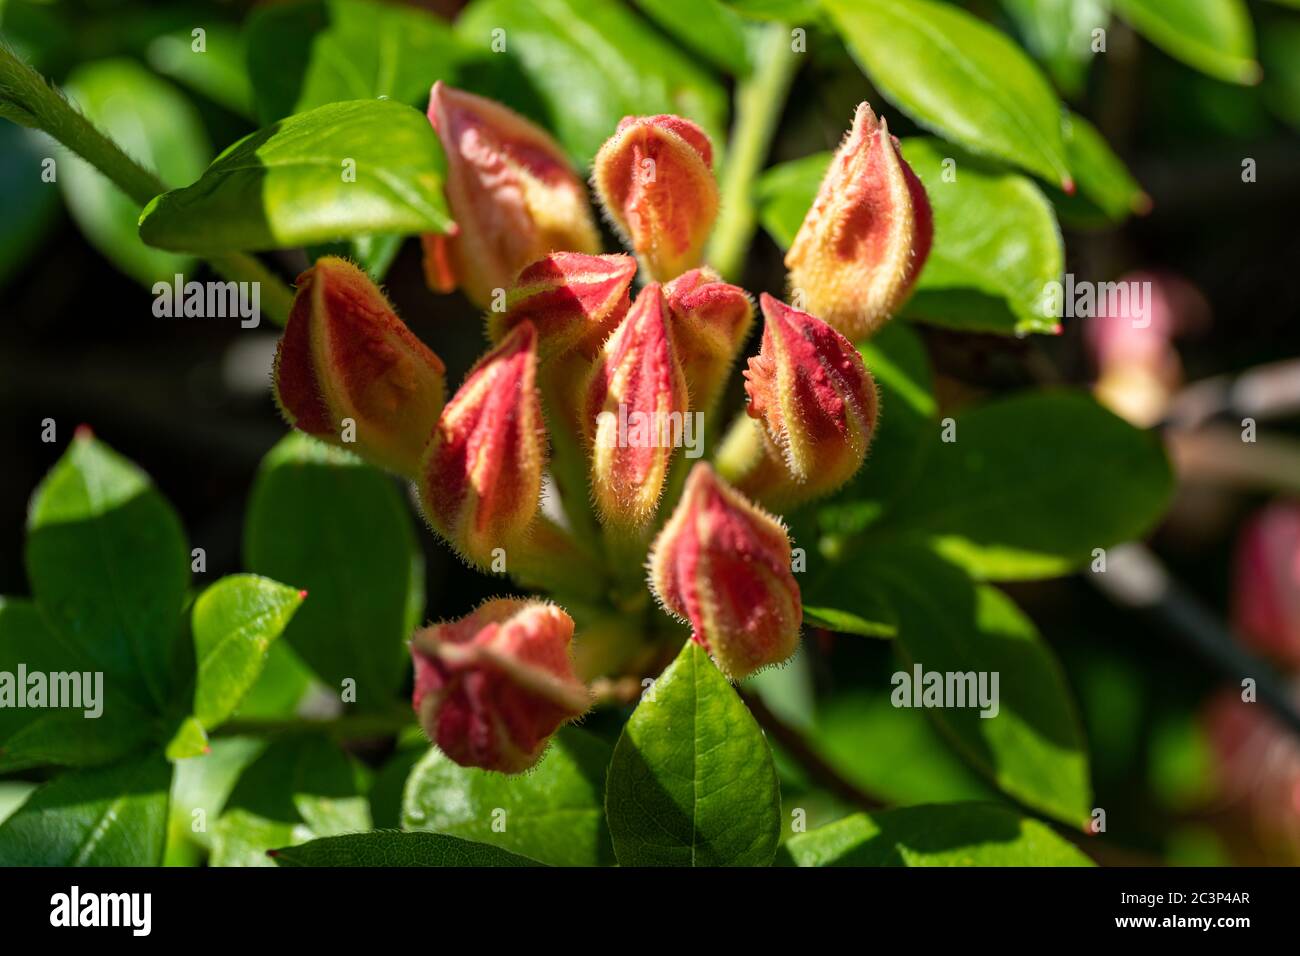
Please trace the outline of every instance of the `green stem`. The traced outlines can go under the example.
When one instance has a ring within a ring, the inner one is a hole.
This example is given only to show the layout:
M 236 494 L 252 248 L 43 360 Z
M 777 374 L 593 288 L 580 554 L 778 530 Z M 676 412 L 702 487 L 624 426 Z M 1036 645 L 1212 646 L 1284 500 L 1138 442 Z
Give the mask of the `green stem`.
M 294 733 L 324 733 L 340 739 L 350 739 L 383 737 L 397 734 L 416 722 L 414 711 L 403 710 L 399 712 L 349 715 L 332 719 L 315 720 L 301 718 L 229 720 L 212 733 L 220 737 L 231 736 Z
M 42 130 L 93 166 L 130 198 L 142 207 L 169 188 L 156 175 L 128 155 L 72 105 L 63 94 L 5 44 L 0 43 L 0 116 L 25 126 Z M 237 281 L 255 281 L 261 284 L 263 313 L 281 327 L 287 322 L 292 291 L 256 258 L 243 253 L 233 253 L 209 259 L 213 269 L 225 278 Z
M 757 224 L 752 192 L 755 178 L 763 167 L 798 64 L 798 55 L 791 50 L 791 30 L 784 24 L 774 23 L 764 28 L 756 45 L 756 64 L 751 75 L 738 83 L 735 96 L 735 115 L 721 187 L 720 213 L 706 258 L 725 280 L 733 282 L 739 279 Z

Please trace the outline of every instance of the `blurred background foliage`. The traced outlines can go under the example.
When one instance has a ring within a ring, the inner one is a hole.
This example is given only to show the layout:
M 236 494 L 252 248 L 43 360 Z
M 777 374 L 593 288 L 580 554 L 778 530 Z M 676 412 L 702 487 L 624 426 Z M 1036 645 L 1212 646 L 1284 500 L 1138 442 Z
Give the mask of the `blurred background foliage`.
M 685 112 L 725 143 L 732 91 L 755 67 L 755 15 L 804 25 L 807 49 L 778 125 L 768 165 L 791 163 L 760 178 L 755 195 L 762 224 L 742 277 L 751 292 L 784 293 L 783 247 L 791 214 L 779 202 L 837 143 L 857 102 L 866 99 L 886 115 L 917 166 L 943 159 L 886 89 L 874 89 L 824 10 L 811 0 L 639 0 L 634 4 L 572 0 L 448 0 L 371 8 L 324 2 L 143 3 L 131 0 L 0 0 L 3 36 L 129 150 L 174 186 L 193 182 L 217 149 L 271 120 L 334 100 L 382 95 L 421 107 L 435 77 L 502 100 L 544 123 L 583 165 L 624 113 Z M 1036 57 L 1070 109 L 1091 123 L 1124 163 L 1102 168 L 1103 189 L 1070 195 L 994 168 L 986 172 L 991 205 L 1025 200 L 1062 225 L 1064 260 L 1051 248 L 1028 266 L 1030 279 L 1067 272 L 1100 281 L 1142 272 L 1178 285 L 1176 350 L 1185 383 L 1231 374 L 1300 354 L 1300 230 L 1300 4 L 1280 2 L 1163 3 L 1159 0 L 972 0 L 963 4 Z M 267 373 L 278 331 L 153 317 L 150 284 L 194 267 L 192 258 L 144 247 L 135 231 L 137 209 L 99 176 L 34 132 L 0 122 L 0 438 L 10 450 L 0 481 L 0 594 L 24 594 L 23 504 L 81 420 L 151 475 L 178 509 L 191 541 L 206 548 L 208 578 L 276 560 L 274 540 L 244 541 L 245 515 L 276 493 L 272 475 L 252 493 L 260 462 L 285 432 L 269 398 Z M 1095 801 L 1113 824 L 1087 847 L 1104 863 L 1294 862 L 1300 858 L 1300 803 L 1294 795 L 1267 824 L 1224 788 L 1206 730 L 1205 706 L 1224 681 L 1171 630 L 1102 596 L 1082 575 L 1007 588 L 1060 656 L 1078 700 L 1090 748 Z M 894 804 L 994 796 L 989 786 L 954 756 L 922 713 L 888 705 L 888 675 L 896 666 L 882 642 L 837 640 L 812 636 L 792 667 L 764 676 L 764 697 L 855 785 Z M 1194 597 L 1226 621 L 1230 618 L 1233 550 L 1244 518 L 1273 497 L 1300 494 L 1300 418 L 1268 422 L 1272 464 L 1264 468 L 1226 468 L 1217 449 L 1182 457 L 1179 496 L 1153 547 Z M 939 298 L 922 317 L 958 328 L 921 325 L 943 410 L 986 396 L 1048 381 L 1090 386 L 1095 376 L 1083 322 L 1066 322 L 1060 336 L 989 336 L 980 321 L 943 322 L 952 301 Z M 482 348 L 479 317 L 464 299 L 426 290 L 418 243 L 374 236 L 346 249 L 381 278 L 410 326 L 443 357 L 455 382 Z M 169 860 L 238 859 L 242 848 L 222 835 L 188 841 L 187 793 L 229 792 L 243 767 L 286 759 L 240 738 L 219 741 L 212 760 L 177 777 Z M 463 566 L 416 527 L 397 600 L 404 615 L 425 596 L 424 618 L 453 616 L 501 589 Z M 270 718 L 311 705 L 308 666 L 282 641 L 241 716 Z M 397 755 L 360 753 L 375 769 L 370 810 L 376 826 L 395 826 L 402 779 L 420 751 L 398 747 Z M 845 813 L 844 801 L 781 758 L 787 806 L 808 808 L 810 827 Z M 492 58 L 475 41 L 499 23 L 508 27 L 511 56 Z M 0 818 L 30 790 L 30 782 L 0 782 Z M 302 250 L 268 257 L 288 277 L 309 263 Z M 60 155 L 57 189 L 39 181 L 41 160 Z M 1107 23 L 1105 53 L 1088 52 L 1095 23 Z M 37 440 L 44 418 L 58 422 L 59 444 Z M 1242 162 L 1257 163 L 1257 181 L 1241 189 Z M 194 56 L 194 27 L 206 31 L 203 58 Z

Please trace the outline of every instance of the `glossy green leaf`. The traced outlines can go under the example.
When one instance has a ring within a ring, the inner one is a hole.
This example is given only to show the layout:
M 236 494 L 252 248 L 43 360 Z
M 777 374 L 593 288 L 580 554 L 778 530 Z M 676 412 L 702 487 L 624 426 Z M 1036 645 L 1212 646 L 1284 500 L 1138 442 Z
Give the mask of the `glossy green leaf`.
M 172 663 L 178 641 L 181 608 L 189 577 L 189 557 L 181 527 L 173 510 L 140 469 L 82 430 L 37 489 L 29 511 L 26 564 L 34 595 L 47 620 L 67 643 L 106 674 L 103 680 L 143 707 L 161 708 L 168 695 Z
M 315 840 L 298 846 L 278 848 L 274 852 L 274 862 L 281 867 L 536 867 L 539 863 L 498 848 L 442 834 L 415 832 L 375 831 Z
M 191 614 L 191 627 L 194 638 L 197 666 L 193 713 L 201 725 L 208 730 L 216 728 L 231 714 L 262 671 L 270 644 L 279 637 L 303 601 L 300 591 L 250 573 L 224 577 L 205 590 L 195 602 Z
M 0 772 L 47 764 L 79 766 L 106 763 L 140 746 L 153 732 L 153 716 L 118 691 L 115 680 L 94 679 L 97 665 L 48 626 L 36 606 L 27 601 L 0 598 Z M 47 706 L 33 708 L 18 706 L 19 694 L 25 703 L 34 673 L 45 675 L 39 679 Z M 82 705 L 53 707 L 57 687 L 60 698 L 66 692 L 68 702 Z
M 208 748 L 209 743 L 206 731 L 201 723 L 194 716 L 187 716 L 180 719 L 165 748 L 164 753 L 169 760 L 176 761 L 199 756 Z
M 1065 133 L 1070 162 L 1079 188 L 1075 196 L 1057 194 L 1054 198 L 1062 217 L 1072 225 L 1102 225 L 1121 222 L 1133 214 L 1145 214 L 1151 208 L 1151 200 L 1098 130 L 1082 116 L 1070 114 L 1066 120 Z
M 739 76 L 747 74 L 752 66 L 747 45 L 745 23 L 742 17 L 718 0 L 636 0 L 636 4 L 646 15 L 687 49 L 703 58 L 720 70 Z
M 211 863 L 215 866 L 271 866 L 266 851 L 320 837 L 371 829 L 368 801 L 359 792 L 356 773 L 347 756 L 333 742 L 317 736 L 298 736 L 274 741 L 241 775 L 215 825 Z
M 955 441 L 943 441 L 943 430 L 936 425 L 915 480 L 882 521 L 892 534 L 925 538 L 950 559 L 982 578 L 1006 580 L 1055 576 L 1085 565 L 1097 550 L 1144 536 L 1161 516 L 1173 491 L 1173 477 L 1159 437 L 1136 429 L 1083 394 L 1061 391 L 1020 394 L 973 408 L 955 417 Z
M 197 865 L 211 848 L 213 826 L 220 816 L 226 801 L 244 769 L 256 759 L 266 747 L 266 740 L 247 737 L 220 737 L 212 740 L 207 753 L 175 763 L 169 811 L 166 865 Z
M 924 708 L 964 758 L 1020 803 L 1074 826 L 1082 826 L 1092 808 L 1086 751 L 1071 695 L 1058 662 L 1029 619 L 1000 590 L 973 584 L 962 570 L 921 547 L 876 547 L 845 567 L 842 574 L 867 576 L 884 588 L 899 616 L 899 634 L 894 644 L 900 655 L 900 670 L 891 681 L 891 702 L 912 706 L 924 685 L 915 688 L 915 671 L 983 675 L 993 704 L 946 701 L 947 706 Z
M 151 201 L 140 218 L 140 236 L 152 247 L 206 254 L 290 247 L 376 233 L 412 234 L 447 231 L 451 224 L 441 187 L 445 162 L 437 137 L 422 112 L 393 101 L 360 100 L 325 105 L 290 117 L 249 135 L 222 152 L 192 185 L 165 193 Z
M 246 25 L 248 67 L 258 116 L 264 124 L 329 103 L 383 97 L 423 109 L 435 80 L 455 81 L 455 69 L 462 52 L 449 27 L 427 11 L 370 0 L 301 0 L 257 9 Z
M 778 20 L 792 25 L 809 22 L 819 17 L 820 11 L 818 0 L 719 0 L 726 6 L 747 17 L 762 20 Z
M 1255 59 L 1254 31 L 1246 4 L 1241 0 L 1112 0 L 1115 11 L 1146 38 L 1172 56 L 1209 75 L 1228 82 L 1251 85 L 1260 81 L 1262 71 Z
M 196 49 L 198 42 L 189 28 L 158 36 L 149 43 L 146 52 L 148 62 L 156 71 L 197 92 L 241 117 L 253 118 L 252 93 L 244 60 L 244 40 L 239 30 L 232 25 L 208 21 L 203 27 L 204 32 L 202 48 Z M 186 181 L 197 173 L 191 173 L 189 177 L 177 181 Z
M 957 803 L 910 807 L 870 814 L 860 813 L 790 839 L 782 849 L 790 862 L 801 867 L 847 866 L 959 867 L 964 866 L 1092 866 L 1092 860 L 1046 825 L 994 804 Z
M 168 800 L 172 768 L 158 753 L 107 767 L 69 772 L 41 786 L 0 827 L 0 863 L 7 866 L 156 866 L 162 863 L 167 824 Z
M 928 0 L 824 0 L 824 5 L 860 67 L 890 101 L 919 124 L 975 152 L 1017 165 L 1053 183 L 1066 183 L 1071 179 L 1061 132 L 1061 104 L 1036 65 L 1008 37 L 961 8 Z
M 403 803 L 403 828 L 448 834 L 507 850 L 548 865 L 561 866 L 608 865 L 614 861 L 604 811 L 605 774 L 611 758 L 611 748 L 597 737 L 569 727 L 557 734 L 540 764 L 529 773 L 511 776 L 458 766 L 437 748 L 431 748 L 408 777 Z
M 869 597 L 860 603 L 853 600 L 854 610 L 848 610 L 831 607 L 823 607 L 804 604 L 803 609 L 804 625 L 811 627 L 822 628 L 833 632 L 880 638 L 891 638 L 897 635 L 897 627 L 892 612 L 874 592 L 867 592 Z
M 96 61 L 78 68 L 69 77 L 64 87 L 83 112 L 128 153 L 156 172 L 164 183 L 191 182 L 202 170 L 211 150 L 196 110 L 177 89 L 130 59 Z M 147 247 L 137 233 L 140 205 L 125 195 L 90 165 L 65 151 L 57 156 L 59 180 L 68 209 L 89 240 L 103 255 L 130 276 L 147 285 L 189 272 L 194 260 Z
M 550 129 L 580 167 L 585 168 L 624 116 L 674 112 L 698 122 L 719 146 L 724 141 L 727 98 L 719 82 L 617 0 L 473 0 L 456 21 L 457 35 L 481 57 L 482 69 L 465 80 L 471 90 L 500 99 Z M 493 44 L 505 43 L 504 50 L 494 50 Z
M 605 809 L 618 863 L 624 866 L 765 866 L 771 863 L 779 839 L 780 819 L 779 788 L 770 750 L 759 727 L 737 694 L 699 646 L 689 641 L 635 709 L 617 742 L 609 772 Z
M 294 432 L 274 447 L 264 460 L 252 492 L 245 529 L 245 562 L 251 570 L 308 592 L 308 597 L 286 630 L 285 639 L 335 693 L 350 679 L 355 682 L 356 707 L 364 711 L 391 710 L 410 663 L 406 644 L 423 611 L 423 567 L 409 508 L 392 479 L 347 453 Z
M 1093 31 L 1106 29 L 1109 22 L 1109 0 L 1003 0 L 1003 6 L 1015 21 L 1028 49 L 1045 64 L 1060 89 L 1074 97 L 1082 92 L 1094 53 Z
M 1043 312 L 1043 286 L 1060 279 L 1064 265 L 1063 245 L 1052 207 L 1036 184 L 1017 173 L 998 168 L 938 140 L 916 137 L 903 142 L 903 155 L 924 184 L 934 213 L 934 244 L 903 315 L 951 328 L 1004 334 L 1054 331 L 1057 321 Z M 815 196 L 831 154 L 818 154 L 773 168 L 760 181 L 757 194 L 763 226 L 782 246 L 790 244 Z

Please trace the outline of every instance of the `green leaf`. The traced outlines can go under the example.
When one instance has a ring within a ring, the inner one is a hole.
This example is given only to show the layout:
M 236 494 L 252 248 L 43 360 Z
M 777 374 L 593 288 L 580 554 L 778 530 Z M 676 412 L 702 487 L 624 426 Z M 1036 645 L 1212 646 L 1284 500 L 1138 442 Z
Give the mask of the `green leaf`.
M 746 39 L 746 26 L 741 16 L 717 0 L 636 0 L 637 6 L 652 20 L 690 51 L 702 57 L 716 68 L 737 76 L 747 75 L 752 67 Z
M 215 825 L 211 863 L 215 866 L 271 866 L 267 850 L 303 842 L 314 838 L 370 829 L 371 823 L 367 801 L 360 795 L 355 770 L 346 755 L 331 741 L 315 736 L 301 736 L 274 741 L 241 775 Z
M 165 755 L 169 760 L 176 761 L 196 757 L 204 753 L 209 746 L 207 734 L 202 724 L 193 715 L 181 718 L 164 751 Z
M 0 676 L 0 689 L 0 772 L 48 764 L 78 766 L 106 763 L 144 744 L 153 730 L 152 715 L 118 691 L 115 681 L 94 680 L 95 664 L 50 628 L 34 604 L 26 601 L 0 598 Z M 24 674 L 45 674 L 46 702 L 52 704 L 55 685 L 68 688 L 71 703 L 79 700 L 84 706 L 26 708 L 17 706 L 17 695 L 26 693 Z
M 200 173 L 211 151 L 197 112 L 179 90 L 129 59 L 94 61 L 75 70 L 65 83 L 65 90 L 92 122 L 103 130 L 129 154 L 157 173 L 163 182 L 188 182 Z M 147 248 L 136 231 L 141 208 L 86 162 L 68 153 L 58 158 L 58 178 L 68 209 L 89 241 L 122 271 L 146 285 L 191 271 L 194 259 Z
M 253 118 L 252 93 L 244 63 L 244 44 L 242 35 L 235 27 L 227 24 L 209 22 L 204 25 L 204 49 L 195 50 L 195 41 L 190 28 L 157 36 L 149 43 L 146 53 L 147 60 L 154 70 L 190 88 L 241 117 Z M 197 175 L 196 170 L 185 179 Z
M 266 746 L 266 741 L 249 737 L 223 737 L 211 740 L 209 752 L 193 758 L 179 761 L 175 764 L 169 812 L 166 865 L 195 865 L 211 849 L 213 824 L 218 820 L 227 799 L 244 769 L 256 759 Z
M 1051 182 L 1064 185 L 1071 180 L 1061 130 L 1061 104 L 1035 64 L 1009 38 L 972 15 L 949 4 L 915 0 L 824 0 L 824 5 L 860 67 L 889 100 L 919 124 L 975 152 L 1015 164 Z
M 171 767 L 158 753 L 105 768 L 69 772 L 41 786 L 0 827 L 0 859 L 6 866 L 158 866 L 162 862 L 166 833 Z
M 282 248 L 378 233 L 410 234 L 446 231 L 451 225 L 441 187 L 445 162 L 437 137 L 423 114 L 395 101 L 361 100 L 326 105 L 285 119 L 245 137 L 224 151 L 192 185 L 156 196 L 140 215 L 140 236 L 152 247 L 210 255 L 237 251 Z
M 180 628 L 180 613 L 189 577 L 189 557 L 180 523 L 172 509 L 140 469 L 82 430 L 36 490 L 29 510 L 26 565 L 36 601 L 49 622 L 66 643 L 105 673 L 103 679 L 143 708 L 161 708 L 166 700 Z
M 264 459 L 252 492 L 245 530 L 245 562 L 251 570 L 308 592 L 308 597 L 287 628 L 285 639 L 335 693 L 346 679 L 355 681 L 356 707 L 368 711 L 390 710 L 410 664 L 406 643 L 423 611 L 423 565 L 408 507 L 391 478 L 347 453 L 294 432 L 277 444 Z
M 51 139 L 41 133 L 8 122 L 0 125 L 0 207 L 6 211 L 0 219 L 0 288 L 21 271 L 26 262 L 41 250 L 44 239 L 57 219 L 60 204 L 57 191 L 41 180 L 43 160 L 59 155 Z
M 1030 51 L 1047 66 L 1058 87 L 1072 97 L 1083 92 L 1089 67 L 1093 57 L 1093 30 L 1106 29 L 1109 19 L 1108 0 L 1003 0 L 1003 5 L 1015 21 Z
M 206 730 L 216 729 L 231 714 L 262 671 L 270 644 L 278 638 L 303 601 L 304 595 L 294 589 L 257 575 L 243 574 L 224 577 L 205 590 L 194 603 L 191 616 L 197 663 L 193 714 Z
M 1043 291 L 1046 283 L 1059 280 L 1064 267 L 1063 245 L 1052 207 L 1036 184 L 1023 176 L 992 165 L 939 140 L 913 137 L 902 142 L 903 155 L 926 187 L 934 215 L 934 243 L 911 300 L 904 308 L 904 315 L 949 328 L 1005 334 L 1055 331 L 1056 319 L 1043 313 Z M 783 247 L 791 242 L 814 198 L 831 154 L 818 154 L 768 170 L 758 185 L 757 197 L 762 225 Z
M 1057 207 L 1071 224 L 1090 225 L 1104 225 L 1121 222 L 1133 213 L 1144 214 L 1151 208 L 1151 200 L 1095 127 L 1079 114 L 1070 114 L 1066 120 L 1065 133 L 1071 167 L 1079 187 L 1076 196 L 1056 195 L 1054 199 Z
M 624 116 L 673 112 L 698 122 L 719 146 L 724 140 L 727 97 L 719 82 L 616 0 L 473 0 L 456 21 L 457 35 L 483 58 L 480 75 L 466 77 L 467 86 L 477 92 L 498 98 L 551 130 L 579 166 L 585 168 Z M 494 51 L 493 42 L 504 39 L 505 51 Z
M 1116 12 L 1146 38 L 1172 56 L 1209 75 L 1227 82 L 1248 85 L 1259 83 L 1261 70 L 1255 59 L 1254 31 L 1246 4 L 1237 0 L 1112 0 Z
M 367 0 L 305 0 L 258 8 L 246 24 L 248 66 L 258 117 L 264 124 L 329 103 L 382 97 L 422 109 L 436 79 L 454 83 L 461 50 L 448 26 L 424 10 Z
M 800 867 L 849 866 L 957 867 L 962 866 L 1092 866 L 1092 860 L 1044 824 L 994 804 L 956 803 L 903 808 L 871 814 L 860 813 L 789 839 L 783 849 L 790 862 Z
M 872 590 L 864 590 L 862 599 L 844 603 L 853 603 L 853 611 L 834 608 L 803 605 L 804 623 L 808 626 L 826 629 L 833 632 L 880 638 L 891 638 L 897 635 L 897 626 L 894 614 L 879 594 Z
M 662 674 L 628 720 L 617 743 L 609 772 L 605 809 L 618 863 L 624 866 L 765 866 L 771 863 L 779 839 L 780 821 L 779 787 L 770 750 L 752 715 L 700 646 L 689 640 L 673 663 Z
M 614 862 L 603 804 L 606 771 L 611 757 L 611 748 L 598 738 L 570 727 L 559 732 L 538 767 L 525 774 L 511 776 L 458 766 L 437 748 L 430 749 L 408 778 L 403 803 L 403 828 L 448 834 L 501 848 L 553 866 L 598 866 Z
M 778 20 L 792 25 L 809 22 L 819 17 L 820 11 L 818 0 L 720 0 L 723 4 L 746 17 L 762 20 Z
M 536 867 L 538 863 L 498 848 L 442 834 L 413 832 L 375 831 L 315 840 L 298 846 L 280 848 L 273 851 L 274 862 L 281 867 Z
M 1261 52 L 1265 66 L 1264 94 L 1266 101 L 1277 115 L 1294 127 L 1300 128 L 1300 18 L 1271 18 L 1260 34 Z M 1296 6 L 1300 9 L 1300 0 L 1296 0 Z
M 1059 664 L 1032 624 L 1006 596 L 992 587 L 974 585 L 962 570 L 920 547 L 877 547 L 841 570 L 840 574 L 869 577 L 885 589 L 900 618 L 899 635 L 895 642 L 903 666 L 891 682 L 891 702 L 909 704 L 921 690 L 900 682 L 903 674 L 915 685 L 915 667 L 931 672 L 997 676 L 998 685 L 994 693 L 996 714 L 977 706 L 925 708 L 961 754 L 1005 792 L 1026 806 L 1072 825 L 1083 825 L 1092 807 L 1086 751 L 1069 690 Z
M 927 539 L 945 556 L 981 578 L 1008 580 L 1055 576 L 1087 564 L 1095 550 L 1142 537 L 1161 516 L 1173 491 L 1173 478 L 1159 436 L 1139 431 L 1083 394 L 1061 391 L 1018 394 L 974 408 L 955 418 L 955 441 L 943 441 L 943 430 L 936 426 L 913 483 L 885 517 L 882 526 L 894 534 Z

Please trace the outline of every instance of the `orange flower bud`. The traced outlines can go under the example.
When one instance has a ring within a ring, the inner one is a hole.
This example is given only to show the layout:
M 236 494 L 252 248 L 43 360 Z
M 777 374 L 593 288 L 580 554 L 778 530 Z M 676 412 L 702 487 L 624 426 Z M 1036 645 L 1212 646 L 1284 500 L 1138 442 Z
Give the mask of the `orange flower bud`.
M 854 341 L 869 336 L 905 302 L 930 251 L 933 229 L 931 209 L 922 184 L 904 160 L 883 118 L 879 122 L 867 103 L 859 104 L 852 128 L 832 160 L 818 194 L 785 257 L 792 287 L 802 291 L 805 307 Z
M 692 626 L 692 638 L 714 657 L 722 672 L 739 681 L 759 669 L 788 660 L 797 647 L 802 615 L 800 591 L 791 572 L 791 545 L 784 526 L 717 477 L 708 465 L 700 462 L 689 475 L 680 502 L 653 545 L 649 560 L 650 586 L 666 611 Z
M 523 321 L 531 321 L 537 330 L 539 359 L 544 363 L 573 349 L 589 359 L 593 359 L 603 343 L 626 315 L 631 303 L 629 292 L 636 273 L 636 261 L 625 255 L 590 255 L 568 252 L 552 253 L 525 267 L 506 296 L 505 312 L 488 312 L 488 335 L 494 343 Z
M 710 269 L 694 269 L 664 286 L 664 294 L 671 318 L 674 340 L 686 379 L 692 408 L 707 413 L 712 410 L 726 382 L 736 355 L 744 342 L 752 323 L 753 306 L 745 290 L 721 281 Z
M 765 319 L 760 355 L 750 359 L 744 382 L 750 401 L 746 412 L 762 423 L 769 444 L 780 456 L 798 487 L 790 497 L 804 499 L 832 492 L 850 478 L 863 464 L 878 412 L 876 388 L 859 352 L 847 338 L 819 319 L 763 294 L 759 300 Z
M 523 322 L 470 370 L 463 385 L 446 405 L 421 465 L 420 495 L 423 511 L 431 526 L 470 562 L 480 566 L 490 565 L 494 548 L 508 548 L 521 541 L 538 511 L 547 450 L 537 380 L 536 332 L 530 322 Z
M 600 245 L 585 186 L 574 173 L 558 143 L 541 128 L 494 101 L 445 86 L 439 81 L 432 89 L 427 115 L 440 138 L 447 157 L 446 194 L 456 228 L 447 236 L 426 236 L 426 271 L 432 287 L 443 292 L 458 283 L 474 303 L 486 309 L 496 288 L 507 289 L 523 267 L 549 252 L 561 250 L 597 253 Z
M 606 523 L 633 528 L 644 526 L 654 514 L 676 443 L 683 436 L 688 411 L 687 388 L 674 348 L 660 285 L 652 282 L 642 290 L 622 323 L 605 344 L 594 365 L 586 387 L 582 413 L 582 426 L 591 450 L 591 483 L 598 512 Z
M 712 147 L 706 135 L 696 124 L 674 115 L 624 118 L 594 159 L 593 183 L 611 221 L 654 279 L 665 282 L 698 265 L 718 211 L 718 188 L 712 169 Z
M 590 707 L 590 694 L 574 673 L 570 647 L 575 623 L 561 608 L 543 602 L 501 598 L 490 600 L 465 618 L 417 630 L 410 645 L 416 673 L 413 706 L 428 737 L 458 765 L 518 774 L 534 766 L 542 756 L 550 736 L 565 723 L 582 716 Z
M 445 395 L 444 364 L 405 326 L 382 293 L 363 271 L 341 258 L 324 257 L 298 277 L 294 303 L 275 358 L 274 387 L 276 401 L 289 424 L 317 438 L 354 451 L 372 463 L 408 477 L 417 474 L 420 458 L 441 412 Z

